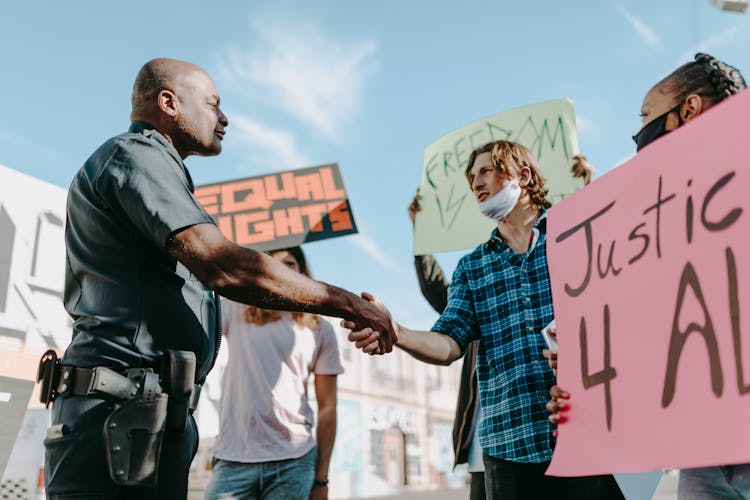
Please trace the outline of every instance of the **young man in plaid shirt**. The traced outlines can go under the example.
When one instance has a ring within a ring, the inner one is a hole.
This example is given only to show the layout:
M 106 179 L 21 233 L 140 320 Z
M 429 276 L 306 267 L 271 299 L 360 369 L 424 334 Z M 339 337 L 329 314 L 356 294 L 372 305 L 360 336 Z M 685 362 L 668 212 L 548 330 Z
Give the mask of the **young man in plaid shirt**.
M 483 452 L 487 498 L 496 499 L 615 499 L 623 497 L 612 476 L 565 478 L 544 476 L 555 445 L 545 407 L 549 389 L 554 383 L 554 375 L 540 353 L 546 347 L 541 331 L 554 317 L 546 253 L 546 210 L 550 205 L 546 198 L 547 191 L 535 158 L 527 148 L 511 141 L 496 141 L 478 148 L 470 156 L 465 173 L 482 213 L 498 222 L 489 240 L 461 259 L 454 273 L 445 310 L 429 332 L 411 330 L 394 322 L 399 347 L 423 362 L 447 365 L 461 357 L 471 341 L 478 340 L 477 375 L 482 413 L 478 431 Z M 349 339 L 365 352 L 378 352 L 378 332 L 366 329 L 350 333 Z M 345 321 L 343 326 L 354 327 Z

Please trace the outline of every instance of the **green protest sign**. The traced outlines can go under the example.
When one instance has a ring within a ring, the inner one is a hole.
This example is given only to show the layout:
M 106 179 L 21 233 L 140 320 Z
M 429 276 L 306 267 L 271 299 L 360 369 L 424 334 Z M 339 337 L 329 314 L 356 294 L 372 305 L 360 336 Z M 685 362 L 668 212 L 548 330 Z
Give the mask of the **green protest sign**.
M 485 217 L 479 212 L 464 173 L 469 156 L 473 150 L 491 141 L 503 139 L 519 142 L 529 148 L 538 159 L 549 190 L 548 198 L 553 204 L 582 187 L 584 180 L 572 176 L 571 169 L 573 158 L 579 152 L 572 99 L 560 99 L 516 108 L 475 121 L 450 132 L 429 145 L 425 150 L 420 188 L 422 210 L 417 213 L 413 251 L 415 255 L 472 248 L 487 240 L 495 222 Z

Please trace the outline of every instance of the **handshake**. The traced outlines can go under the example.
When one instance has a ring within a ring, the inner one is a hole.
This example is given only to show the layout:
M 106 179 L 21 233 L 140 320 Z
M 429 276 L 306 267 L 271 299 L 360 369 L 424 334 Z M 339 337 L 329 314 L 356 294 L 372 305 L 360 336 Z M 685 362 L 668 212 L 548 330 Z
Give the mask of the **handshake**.
M 382 303 L 369 293 L 363 292 L 361 296 L 369 307 L 362 307 L 361 321 L 347 320 L 341 320 L 341 326 L 352 331 L 348 334 L 348 340 L 352 342 L 356 348 L 365 353 L 381 355 L 392 351 L 393 346 L 398 342 L 397 332 L 398 326 L 392 319 L 390 313 Z
M 361 297 L 387 319 L 387 324 L 382 327 L 373 328 L 371 322 L 363 326 L 359 323 L 349 320 L 342 321 L 340 326 L 352 330 L 348 336 L 348 340 L 352 342 L 357 349 L 369 354 L 384 354 L 391 351 L 394 344 L 419 361 L 439 365 L 448 365 L 463 356 L 463 350 L 453 338 L 438 331 L 420 331 L 410 329 L 392 320 L 390 313 L 381 302 L 368 293 L 363 293 Z

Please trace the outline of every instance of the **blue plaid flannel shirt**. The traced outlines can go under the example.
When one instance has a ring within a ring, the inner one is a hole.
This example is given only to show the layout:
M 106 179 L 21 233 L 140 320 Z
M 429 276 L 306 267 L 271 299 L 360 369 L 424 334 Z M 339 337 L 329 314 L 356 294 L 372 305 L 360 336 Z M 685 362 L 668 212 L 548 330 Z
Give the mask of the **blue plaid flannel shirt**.
M 482 413 L 479 428 L 479 438 L 484 453 L 497 458 L 521 463 L 541 463 L 551 459 L 553 445 L 552 428 L 545 405 L 549 397 L 549 389 L 554 383 L 553 374 L 541 352 L 546 346 L 541 331 L 554 317 L 546 252 L 546 212 L 542 212 L 535 226 L 532 244 L 526 254 L 518 255 L 501 239 L 496 228 L 489 240 L 461 259 L 454 273 L 448 294 L 448 305 L 431 330 L 451 336 L 464 351 L 470 341 L 480 339 L 477 357 L 477 375 Z

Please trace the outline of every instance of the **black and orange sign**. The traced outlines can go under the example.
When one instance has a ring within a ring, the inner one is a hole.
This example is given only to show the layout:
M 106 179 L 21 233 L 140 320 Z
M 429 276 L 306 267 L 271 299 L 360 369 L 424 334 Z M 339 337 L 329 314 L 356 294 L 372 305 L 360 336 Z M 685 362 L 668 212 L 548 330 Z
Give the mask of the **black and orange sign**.
M 195 195 L 210 215 L 214 217 L 221 232 L 229 239 L 237 244 L 259 250 L 271 250 L 296 246 L 303 243 L 356 233 L 357 229 L 337 163 L 326 165 L 286 171 L 196 187 Z

